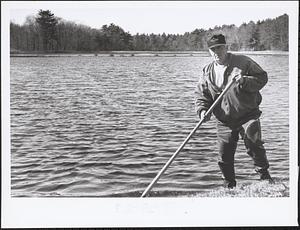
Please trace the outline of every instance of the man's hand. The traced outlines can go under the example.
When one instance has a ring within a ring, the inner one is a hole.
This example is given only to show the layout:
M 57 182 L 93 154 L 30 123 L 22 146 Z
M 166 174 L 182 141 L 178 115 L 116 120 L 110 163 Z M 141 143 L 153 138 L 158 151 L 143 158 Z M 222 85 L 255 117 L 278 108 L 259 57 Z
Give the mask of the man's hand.
M 200 113 L 200 119 L 203 119 L 206 112 L 206 110 L 202 110 Z M 210 120 L 211 116 L 211 114 L 209 114 L 209 115 L 205 117 L 204 122 L 206 122 Z
M 239 74 L 234 77 L 239 86 L 242 86 L 245 82 L 245 78 L 240 74 Z
M 245 80 L 245 79 L 242 74 L 241 70 L 236 67 L 234 67 L 231 74 L 240 87 L 244 84 Z

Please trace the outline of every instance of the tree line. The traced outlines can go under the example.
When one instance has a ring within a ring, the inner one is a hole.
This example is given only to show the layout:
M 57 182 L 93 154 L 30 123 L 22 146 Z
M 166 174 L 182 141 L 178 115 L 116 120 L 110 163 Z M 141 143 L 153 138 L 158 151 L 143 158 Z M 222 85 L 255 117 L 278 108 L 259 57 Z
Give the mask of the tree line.
M 279 50 L 288 51 L 288 15 L 284 14 L 274 19 L 267 19 L 256 23 L 252 21 L 245 23 L 238 27 L 234 25 L 228 25 L 216 26 L 207 30 L 201 29 L 196 29 L 191 32 L 187 32 L 183 34 L 140 34 L 132 35 L 120 27 L 112 23 L 109 25 L 103 25 L 100 29 L 96 29 L 69 21 L 56 17 L 50 10 L 39 10 L 36 16 L 28 16 L 23 25 L 10 22 L 10 44 L 11 52 L 90 52 L 113 51 L 201 51 L 207 49 L 206 39 L 214 33 L 223 33 L 225 36 L 229 45 L 229 49 L 234 51 L 243 50 Z

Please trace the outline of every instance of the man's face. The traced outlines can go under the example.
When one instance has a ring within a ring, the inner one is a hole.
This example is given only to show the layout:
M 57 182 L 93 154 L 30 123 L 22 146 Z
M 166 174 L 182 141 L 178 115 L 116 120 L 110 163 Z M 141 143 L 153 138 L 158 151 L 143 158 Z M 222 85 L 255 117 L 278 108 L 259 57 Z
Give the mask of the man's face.
M 227 48 L 225 45 L 221 45 L 219 46 L 213 47 L 209 49 L 209 52 L 210 54 L 218 64 L 224 64 L 225 60 L 226 60 Z

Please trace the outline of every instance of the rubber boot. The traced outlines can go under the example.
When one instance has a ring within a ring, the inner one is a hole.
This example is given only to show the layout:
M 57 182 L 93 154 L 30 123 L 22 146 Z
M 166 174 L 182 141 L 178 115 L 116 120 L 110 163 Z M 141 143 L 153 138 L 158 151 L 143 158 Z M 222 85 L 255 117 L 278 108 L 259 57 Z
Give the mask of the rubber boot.
M 220 168 L 223 175 L 224 181 L 224 186 L 227 188 L 232 188 L 236 187 L 236 183 L 235 176 L 234 166 L 233 163 L 227 163 L 219 161 L 218 164 Z
M 261 169 L 257 169 L 255 170 L 260 176 L 260 180 L 268 180 L 270 184 L 274 184 L 275 183 L 272 177 L 271 177 L 269 172 L 268 169 L 264 169 L 265 168 Z

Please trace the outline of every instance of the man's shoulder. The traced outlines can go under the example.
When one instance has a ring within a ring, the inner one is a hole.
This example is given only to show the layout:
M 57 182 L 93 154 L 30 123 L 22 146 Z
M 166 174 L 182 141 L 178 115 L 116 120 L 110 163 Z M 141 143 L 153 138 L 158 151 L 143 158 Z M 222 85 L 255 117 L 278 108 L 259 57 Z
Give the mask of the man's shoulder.
M 230 53 L 231 59 L 233 60 L 248 61 L 253 60 L 251 58 L 245 55 L 241 54 L 236 54 Z
M 239 63 L 243 65 L 247 65 L 251 62 L 253 62 L 253 60 L 249 57 L 245 55 L 241 54 L 236 54 L 230 53 L 230 59 L 231 61 L 229 62 L 233 63 L 237 63 L 235 64 Z

